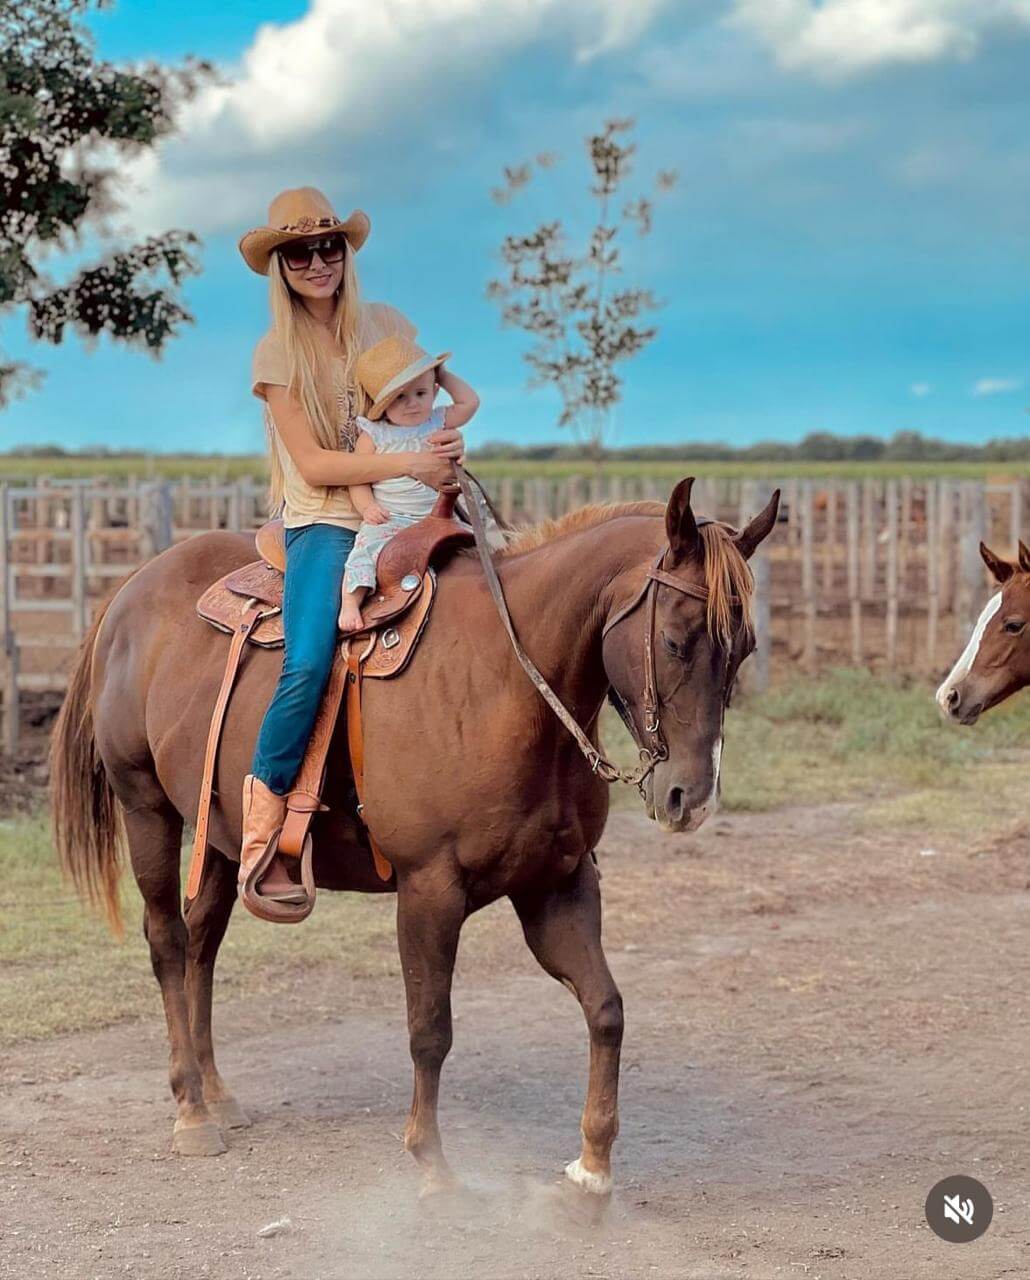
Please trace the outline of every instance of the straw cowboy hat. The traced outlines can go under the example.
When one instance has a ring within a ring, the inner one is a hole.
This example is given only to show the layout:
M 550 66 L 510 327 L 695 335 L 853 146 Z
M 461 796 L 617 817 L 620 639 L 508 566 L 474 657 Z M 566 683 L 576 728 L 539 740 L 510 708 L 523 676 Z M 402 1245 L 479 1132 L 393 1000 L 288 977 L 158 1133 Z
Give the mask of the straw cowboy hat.
M 338 217 L 324 194 L 312 187 L 284 190 L 274 198 L 269 208 L 268 225 L 248 231 L 239 241 L 239 249 L 247 264 L 258 274 L 267 275 L 271 253 L 284 244 L 316 235 L 343 234 L 353 251 L 359 250 L 369 235 L 371 221 L 362 210 L 354 210 L 345 221 Z
M 409 339 L 399 336 L 390 336 L 366 350 L 359 356 L 355 366 L 357 379 L 373 403 L 366 416 L 371 420 L 378 420 L 404 387 L 426 371 L 438 367 L 452 355 L 449 351 L 434 357 Z

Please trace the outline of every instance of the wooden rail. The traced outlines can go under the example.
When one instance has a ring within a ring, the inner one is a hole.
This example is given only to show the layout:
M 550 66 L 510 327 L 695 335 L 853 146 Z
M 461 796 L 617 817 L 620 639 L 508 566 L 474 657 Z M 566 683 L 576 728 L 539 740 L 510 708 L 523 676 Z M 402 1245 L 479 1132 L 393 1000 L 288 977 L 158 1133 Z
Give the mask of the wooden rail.
M 1025 496 L 1023 482 L 992 483 L 905 478 L 885 480 L 784 480 L 781 525 L 755 561 L 759 656 L 745 668 L 751 687 L 765 688 L 776 671 L 794 663 L 810 673 L 830 665 L 870 666 L 879 670 L 929 675 L 950 662 L 964 642 L 987 595 L 988 581 L 977 550 L 982 537 L 1003 553 L 1012 553 L 1021 531 Z M 77 647 L 99 602 L 142 562 L 176 542 L 211 529 L 253 530 L 264 520 L 265 490 L 255 481 L 182 480 L 116 483 L 41 479 L 31 484 L 0 483 L 0 640 L 3 749 L 13 751 L 17 743 L 20 693 L 62 689 Z M 671 483 L 654 477 L 583 475 L 560 478 L 507 476 L 487 486 L 503 517 L 515 524 L 558 516 L 585 503 L 667 498 Z M 738 525 L 760 509 L 776 482 L 705 476 L 695 487 L 694 509 Z

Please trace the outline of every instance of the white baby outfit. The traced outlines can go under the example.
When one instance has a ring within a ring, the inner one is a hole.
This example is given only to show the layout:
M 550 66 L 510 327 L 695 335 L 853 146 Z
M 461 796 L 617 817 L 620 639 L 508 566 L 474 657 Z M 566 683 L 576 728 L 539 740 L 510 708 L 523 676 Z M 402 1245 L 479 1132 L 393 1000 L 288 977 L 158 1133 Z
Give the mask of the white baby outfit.
M 345 590 L 350 591 L 360 587 L 373 588 L 376 584 L 376 562 L 384 544 L 402 529 L 409 527 L 430 513 L 438 496 L 436 491 L 413 477 L 402 476 L 381 481 L 372 486 L 374 500 L 389 512 L 390 518 L 387 523 L 379 524 L 362 523 L 347 561 L 345 575 Z M 426 422 L 416 427 L 397 427 L 384 418 L 376 422 L 359 416 L 356 425 L 371 438 L 378 453 L 429 452 L 428 436 L 444 427 L 445 407 L 436 407 Z

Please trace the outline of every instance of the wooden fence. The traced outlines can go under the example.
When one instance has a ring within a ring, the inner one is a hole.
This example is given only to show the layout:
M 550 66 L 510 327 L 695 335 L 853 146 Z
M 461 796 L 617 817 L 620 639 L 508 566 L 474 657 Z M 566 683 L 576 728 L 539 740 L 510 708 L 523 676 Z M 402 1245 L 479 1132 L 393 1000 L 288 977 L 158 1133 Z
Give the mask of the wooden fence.
M 807 479 L 784 481 L 780 526 L 756 559 L 758 655 L 748 667 L 752 686 L 766 688 L 772 672 L 793 663 L 813 672 L 827 665 L 846 664 L 926 676 L 939 673 L 959 652 L 986 597 L 989 583 L 977 549 L 982 538 L 1004 553 L 1013 549 L 1020 535 L 1026 491 L 1023 483 L 904 479 L 852 481 Z M 3 746 L 12 751 L 17 741 L 20 693 L 62 691 L 73 654 L 98 603 L 138 564 L 175 542 L 209 529 L 254 529 L 264 520 L 264 486 L 247 479 L 229 483 L 197 480 L 114 483 L 87 481 L 0 484 L 0 635 L 3 647 Z M 487 485 L 503 517 L 516 524 L 557 516 L 587 502 L 666 499 L 670 484 L 657 477 L 505 477 Z M 695 487 L 694 509 L 738 525 L 759 509 L 777 482 L 705 477 Z

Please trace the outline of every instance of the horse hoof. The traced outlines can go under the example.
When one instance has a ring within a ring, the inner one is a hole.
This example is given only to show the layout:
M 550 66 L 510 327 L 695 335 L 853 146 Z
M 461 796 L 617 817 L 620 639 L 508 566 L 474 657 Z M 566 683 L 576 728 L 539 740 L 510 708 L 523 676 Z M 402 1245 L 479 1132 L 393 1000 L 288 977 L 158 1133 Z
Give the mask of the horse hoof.
M 185 1124 L 178 1119 L 174 1125 L 172 1148 L 175 1153 L 184 1156 L 216 1156 L 226 1152 L 227 1148 L 217 1124 L 210 1120 L 206 1120 L 199 1123 Z
M 252 1122 L 235 1098 L 229 1097 L 225 1099 L 206 1103 L 207 1109 L 216 1125 L 221 1129 L 240 1129 L 252 1127 Z
M 610 1174 L 595 1173 L 588 1170 L 582 1165 L 581 1159 L 579 1157 L 565 1167 L 565 1175 L 568 1180 L 581 1190 L 593 1196 L 604 1197 L 610 1196 L 612 1189 L 612 1179 Z
M 568 1176 L 547 1184 L 539 1184 L 527 1181 L 525 1185 L 525 1193 L 530 1220 L 551 1231 L 580 1233 L 596 1231 L 606 1220 L 611 1206 L 611 1196 L 586 1193 Z
M 451 1173 L 434 1172 L 425 1176 L 418 1193 L 419 1200 L 431 1208 L 439 1208 L 444 1206 L 450 1201 L 462 1198 L 466 1190 L 462 1183 Z

